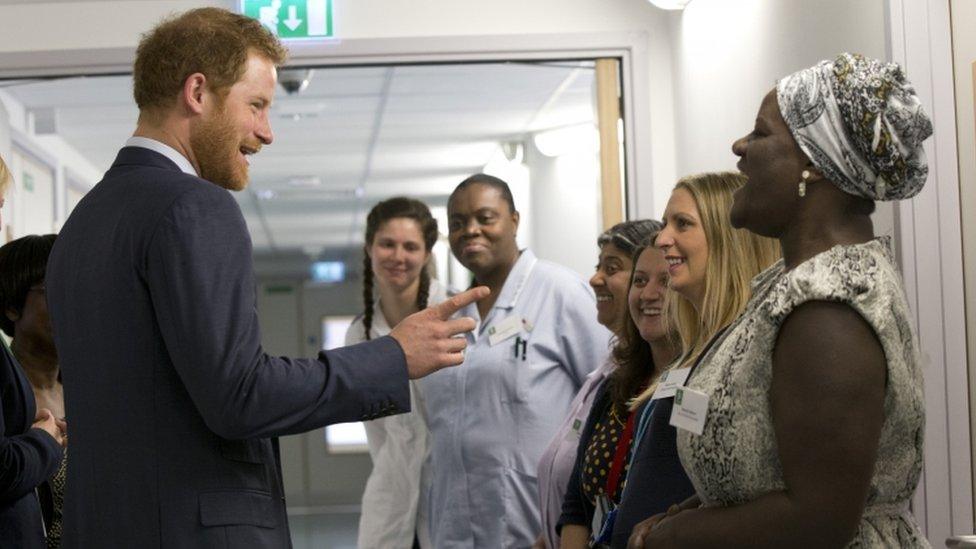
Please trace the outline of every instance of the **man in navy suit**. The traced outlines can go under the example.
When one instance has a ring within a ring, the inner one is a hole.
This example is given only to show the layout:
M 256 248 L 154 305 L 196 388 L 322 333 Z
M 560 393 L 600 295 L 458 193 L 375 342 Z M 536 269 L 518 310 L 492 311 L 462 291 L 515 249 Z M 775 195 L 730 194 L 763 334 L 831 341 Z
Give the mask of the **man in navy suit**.
M 448 319 L 456 310 L 488 293 L 484 288 L 473 289 L 438 307 L 409 316 L 384 339 L 323 353 L 316 360 L 270 357 L 262 351 L 256 311 L 250 240 L 239 208 L 227 190 L 242 190 L 248 182 L 248 157 L 273 141 L 268 114 L 284 49 L 258 22 L 224 10 L 203 7 L 161 23 L 140 42 L 134 69 L 134 91 L 140 114 L 137 129 L 102 180 L 78 205 L 62 230 L 50 258 L 46 281 L 49 308 L 64 378 L 66 407 L 72 429 L 65 507 L 64 548 L 290 547 L 281 477 L 269 437 L 297 433 L 338 422 L 364 420 L 409 410 L 408 380 L 463 361 L 464 339 L 452 337 L 475 328 L 472 319 Z

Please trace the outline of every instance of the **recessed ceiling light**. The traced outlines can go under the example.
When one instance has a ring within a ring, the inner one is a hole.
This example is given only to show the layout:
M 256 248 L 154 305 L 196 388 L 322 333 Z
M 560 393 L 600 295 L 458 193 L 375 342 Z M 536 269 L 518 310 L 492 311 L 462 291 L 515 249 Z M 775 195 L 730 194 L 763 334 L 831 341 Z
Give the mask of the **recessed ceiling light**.
M 648 0 L 654 5 L 662 9 L 671 10 L 680 10 L 684 8 L 691 0 Z

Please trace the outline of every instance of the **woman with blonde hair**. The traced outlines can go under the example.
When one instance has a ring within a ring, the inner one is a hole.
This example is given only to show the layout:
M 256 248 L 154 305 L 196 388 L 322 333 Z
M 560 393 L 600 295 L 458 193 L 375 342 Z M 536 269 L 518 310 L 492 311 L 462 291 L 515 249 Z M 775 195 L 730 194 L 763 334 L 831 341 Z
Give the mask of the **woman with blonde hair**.
M 745 185 L 747 179 L 739 173 L 719 172 L 687 176 L 677 182 L 664 213 L 665 225 L 654 241 L 655 246 L 664 252 L 670 282 L 665 301 L 665 321 L 680 338 L 683 352 L 659 383 L 653 384 L 631 403 L 632 408 L 643 407 L 638 420 L 628 479 L 615 521 L 611 542 L 612 547 L 625 547 L 632 530 L 637 523 L 684 501 L 695 492 L 678 459 L 676 443 L 677 431 L 670 423 L 675 390 L 707 350 L 711 341 L 744 310 L 751 294 L 750 280 L 779 259 L 779 249 L 776 241 L 731 226 L 729 215 L 734 193 Z
M 669 267 L 671 293 L 666 301 L 666 320 L 674 324 L 674 329 L 680 337 L 684 353 L 674 368 L 684 368 L 692 365 L 712 337 L 738 317 L 751 296 L 751 280 L 780 257 L 779 243 L 775 240 L 756 235 L 745 230 L 732 228 L 729 215 L 734 193 L 748 181 L 743 175 L 733 172 L 716 172 L 683 177 L 675 186 L 665 213 L 665 225 L 654 244 L 664 251 Z M 644 400 L 652 395 L 646 391 L 636 402 Z

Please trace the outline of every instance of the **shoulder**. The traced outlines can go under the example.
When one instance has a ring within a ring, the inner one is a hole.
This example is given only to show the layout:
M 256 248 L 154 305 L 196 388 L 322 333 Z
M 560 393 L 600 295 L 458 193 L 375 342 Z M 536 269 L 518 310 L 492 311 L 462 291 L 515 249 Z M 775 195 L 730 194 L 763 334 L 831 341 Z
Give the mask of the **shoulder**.
M 543 284 L 556 294 L 565 294 L 576 296 L 585 294 L 592 295 L 592 290 L 585 279 L 578 273 L 566 267 L 544 259 L 538 259 L 535 268 L 530 276 L 537 279 L 539 283 Z
M 366 341 L 365 332 L 365 328 L 363 320 L 365 315 L 359 313 L 353 320 L 349 326 L 346 333 L 344 342 L 346 346 Z
M 837 246 L 814 257 L 781 276 L 775 283 L 764 303 L 768 313 L 773 320 L 779 323 L 801 304 L 811 301 L 822 301 L 843 303 L 858 309 L 885 309 L 883 302 L 899 298 L 903 293 L 901 281 L 894 264 L 889 241 L 884 237 L 860 244 Z

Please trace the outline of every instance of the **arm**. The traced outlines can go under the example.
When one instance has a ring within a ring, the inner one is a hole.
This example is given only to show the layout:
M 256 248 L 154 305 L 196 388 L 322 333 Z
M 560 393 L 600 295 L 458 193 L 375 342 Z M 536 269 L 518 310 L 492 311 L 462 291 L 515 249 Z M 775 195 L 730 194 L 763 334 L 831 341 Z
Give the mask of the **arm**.
M 581 525 L 571 524 L 567 524 L 562 528 L 560 536 L 560 549 L 584 549 L 588 547 L 590 532 L 589 528 Z
M 238 439 L 282 435 L 310 430 L 330 423 L 359 420 L 393 411 L 409 411 L 409 395 L 404 355 L 399 345 L 390 337 L 321 353 L 318 360 L 270 357 L 263 352 L 256 308 L 250 241 L 240 210 L 225 190 L 203 188 L 180 196 L 158 226 L 147 249 L 145 276 L 165 346 L 174 366 L 207 426 L 221 437 Z
M 595 510 L 594 506 L 590 502 L 583 494 L 581 481 L 582 469 L 585 453 L 599 417 L 607 411 L 607 389 L 608 385 L 605 380 L 598 389 L 581 434 L 573 469 L 569 478 L 562 505 L 562 512 L 556 528 L 560 538 L 560 548 L 566 548 L 581 549 L 587 547 L 591 533 L 590 528 Z
M 590 525 L 594 510 L 582 493 L 580 460 L 584 450 L 580 450 L 572 473 L 569 480 L 563 502 L 562 512 L 557 525 L 557 531 L 559 535 L 561 549 L 582 549 L 587 547 L 590 535 Z M 580 448 L 585 449 L 585 439 L 581 438 Z
M 699 496 L 695 494 L 679 504 L 671 505 L 666 512 L 662 512 L 654 515 L 638 523 L 632 531 L 628 545 L 635 548 L 643 547 L 644 540 L 657 525 L 666 518 L 672 517 L 683 511 L 686 511 L 698 508 L 701 504 Z
M 644 541 L 644 547 L 662 548 L 737 547 L 843 547 L 856 533 L 868 493 L 884 417 L 883 408 L 886 379 L 886 360 L 881 346 L 869 324 L 849 306 L 837 303 L 809 302 L 796 308 L 782 324 L 773 354 L 773 376 L 769 402 L 787 491 L 768 494 L 740 506 L 685 511 L 662 521 Z
M 36 422 L 26 433 L 9 437 L 1 436 L 6 430 L 7 417 L 0 413 L 0 505 L 6 505 L 18 500 L 32 491 L 56 472 L 62 457 L 62 449 L 54 437 L 44 430 Z M 9 397 L 13 394 L 0 390 L 0 395 Z M 47 421 L 53 425 L 53 417 L 49 417 Z M 4 407 L 0 403 L 0 411 Z

